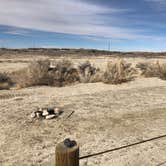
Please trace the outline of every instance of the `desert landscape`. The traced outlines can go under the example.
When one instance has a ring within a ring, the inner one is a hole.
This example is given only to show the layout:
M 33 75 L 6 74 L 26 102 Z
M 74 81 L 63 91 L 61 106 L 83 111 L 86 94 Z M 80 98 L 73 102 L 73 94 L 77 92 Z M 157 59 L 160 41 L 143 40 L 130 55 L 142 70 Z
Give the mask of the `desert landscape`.
M 132 52 L 128 53 L 100 51 L 95 50 L 59 49 L 23 49 L 18 50 L 0 49 L 0 105 L 1 109 L 0 114 L 0 165 L 5 166 L 55 166 L 55 148 L 57 144 L 67 138 L 75 139 L 80 145 L 80 156 L 91 154 L 118 147 L 165 134 L 166 128 L 166 53 L 150 53 Z M 166 165 L 166 138 L 161 139 L 132 147 L 86 159 L 80 161 L 80 166 L 153 166 Z M 31 114 L 39 108 L 47 108 L 50 107 L 59 107 L 63 112 L 59 117 L 49 120 L 41 118 L 32 118 Z

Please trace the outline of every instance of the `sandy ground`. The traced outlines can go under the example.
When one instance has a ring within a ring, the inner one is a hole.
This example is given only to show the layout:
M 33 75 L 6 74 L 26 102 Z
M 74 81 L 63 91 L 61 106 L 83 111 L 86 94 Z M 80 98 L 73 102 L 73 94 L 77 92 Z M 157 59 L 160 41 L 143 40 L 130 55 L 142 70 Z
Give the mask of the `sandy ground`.
M 161 135 L 166 134 L 166 82 L 157 78 L 140 78 L 133 81 L 119 85 L 107 85 L 102 83 L 80 84 L 61 88 L 51 87 L 35 87 L 17 90 L 8 90 L 0 91 L 0 166 L 55 166 L 55 148 L 56 144 L 69 137 L 77 140 L 80 145 L 80 156 L 82 156 L 110 149 Z M 166 137 L 158 140 L 110 153 L 105 154 L 80 161 L 80 166 L 153 166 L 166 165 Z M 50 107 L 53 106 L 59 106 L 63 108 L 64 113 L 58 118 L 50 121 L 44 120 L 32 120 L 29 115 L 38 107 Z M 18 58 L 12 59 L 11 58 L 0 58 L 0 72 L 9 72 L 20 69 L 27 66 L 30 61 L 35 60 L 31 58 Z M 89 60 L 97 66 L 105 68 L 107 62 L 111 60 L 115 60 L 115 58 L 107 58 L 100 57 L 96 58 L 73 58 L 74 65 L 84 61 Z M 139 62 L 156 62 L 157 59 L 131 58 L 124 59 L 130 63 L 135 64 Z M 76 111 L 69 119 L 65 119 L 72 111 Z M 166 62 L 166 59 L 158 59 L 161 63 Z M 52 61 L 57 60 L 52 58 Z
M 0 91 L 0 107 L 1 105 L 0 115 L 1 119 L 0 124 L 0 165 L 5 166 L 51 166 L 55 165 L 54 156 L 56 144 L 69 137 L 77 140 L 80 145 L 80 156 L 81 156 L 117 147 L 145 139 L 165 134 L 166 128 L 166 82 L 156 78 L 150 78 L 148 79 L 142 78 L 131 82 L 120 85 L 107 85 L 102 83 L 86 84 L 80 84 L 72 86 L 60 88 L 50 87 L 36 87 L 19 90 L 5 91 Z M 121 150 L 116 152 L 110 153 L 80 161 L 81 166 L 104 166 L 134 166 L 148 166 L 146 165 L 155 166 L 166 161 L 166 139 L 164 138 L 159 140 Z M 64 113 L 60 118 L 48 121 L 44 120 L 33 120 L 29 117 L 31 112 L 38 107 L 55 106 L 55 105 L 63 107 Z M 75 112 L 70 119 L 64 120 L 73 111 Z
M 63 57 L 59 58 L 55 57 L 55 58 L 45 56 L 47 57 L 45 57 L 41 56 L 25 58 L 15 56 L 17 57 L 13 58 L 9 57 L 10 58 L 4 57 L 0 57 L 0 72 L 10 72 L 21 69 L 25 67 L 31 62 L 37 60 L 43 60 L 48 59 L 52 61 L 53 64 L 56 60 L 57 61 L 61 60 L 65 58 Z M 108 61 L 115 61 L 119 58 L 115 57 L 106 57 L 101 56 L 97 57 L 92 57 L 76 58 L 78 57 L 73 58 L 69 57 L 64 59 L 72 60 L 70 61 L 72 61 L 74 65 L 78 65 L 86 61 L 90 61 L 94 66 L 99 67 L 99 68 L 104 70 L 107 65 Z M 158 60 L 160 64 L 165 63 L 166 63 L 166 58 L 141 58 L 143 57 L 139 58 L 139 57 L 134 58 L 126 57 L 128 58 L 123 58 L 126 62 L 131 63 L 132 63 L 134 67 L 137 63 L 143 62 L 152 63 L 156 63 Z

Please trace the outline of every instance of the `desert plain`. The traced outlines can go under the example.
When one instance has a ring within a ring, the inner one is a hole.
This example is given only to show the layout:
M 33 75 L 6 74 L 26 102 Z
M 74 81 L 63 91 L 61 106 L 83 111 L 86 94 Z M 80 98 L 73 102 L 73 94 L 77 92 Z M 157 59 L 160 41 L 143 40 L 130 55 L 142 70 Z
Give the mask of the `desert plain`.
M 83 83 L 62 87 L 38 86 L 16 89 L 4 90 L 0 90 L 0 166 L 55 166 L 55 148 L 57 144 L 67 138 L 75 139 L 79 143 L 80 149 L 80 156 L 91 154 L 122 146 L 143 140 L 166 134 L 166 81 L 155 77 L 147 78 L 140 76 L 131 81 L 115 85 L 109 84 L 105 84 L 101 82 L 95 83 Z M 86 159 L 80 161 L 80 166 L 153 166 L 166 165 L 166 138 L 162 138 L 154 141 L 128 148 Z M 119 58 L 122 58 L 118 53 L 109 55 L 101 52 L 96 57 L 95 53 L 77 56 L 77 53 L 69 54 L 66 50 L 64 55 L 50 55 L 48 51 L 43 54 L 40 52 L 36 53 L 36 50 L 29 52 L 19 51 L 12 51 L 2 50 L 0 57 L 0 72 L 12 72 L 24 68 L 31 62 L 35 60 L 48 59 L 52 61 L 56 61 L 64 58 L 69 59 L 76 65 L 87 60 L 96 66 L 101 68 L 105 68 L 108 61 L 114 61 Z M 64 112 L 60 117 L 50 120 L 39 120 L 33 119 L 29 116 L 33 111 L 39 107 L 52 107 L 57 106 L 62 108 Z M 123 58 L 126 61 L 134 65 L 141 62 L 153 62 L 166 63 L 166 56 L 153 55 L 149 57 L 140 53 L 136 56 L 131 56 L 126 53 Z M 74 112 L 71 117 L 67 118 L 73 110 Z

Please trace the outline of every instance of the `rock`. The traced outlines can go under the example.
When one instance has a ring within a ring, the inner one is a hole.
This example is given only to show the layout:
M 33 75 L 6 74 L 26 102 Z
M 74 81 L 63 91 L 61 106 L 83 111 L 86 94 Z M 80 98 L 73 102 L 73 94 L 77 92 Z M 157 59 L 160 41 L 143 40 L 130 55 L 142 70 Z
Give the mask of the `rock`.
M 49 114 L 54 114 L 54 108 L 48 108 L 47 110 Z
M 49 113 L 47 110 L 43 110 L 42 115 L 42 116 L 46 116 L 50 114 Z
M 54 114 L 50 115 L 47 115 L 45 118 L 48 120 L 52 119 L 56 117 L 58 117 Z
M 32 112 L 30 116 L 32 117 L 30 118 L 35 118 L 39 119 L 44 118 L 50 120 L 48 119 L 52 119 L 57 117 L 63 112 L 58 108 L 38 108 L 37 111 Z
M 59 113 L 59 108 L 54 108 L 54 113 L 57 114 Z
M 37 118 L 41 118 L 42 116 L 42 112 L 41 111 L 37 111 L 36 114 Z
M 30 116 L 32 117 L 30 118 L 35 118 L 36 117 L 36 113 L 34 112 L 32 112 Z
M 39 108 L 38 111 L 41 112 L 44 110 L 41 108 Z
M 59 108 L 54 108 L 54 113 L 60 115 L 62 112 Z

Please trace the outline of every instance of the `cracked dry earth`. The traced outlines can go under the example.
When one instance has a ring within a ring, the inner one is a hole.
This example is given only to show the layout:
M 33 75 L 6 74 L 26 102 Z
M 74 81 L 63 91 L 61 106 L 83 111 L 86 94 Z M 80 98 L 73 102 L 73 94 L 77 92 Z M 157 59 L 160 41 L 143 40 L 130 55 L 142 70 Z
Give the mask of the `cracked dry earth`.
M 143 140 L 161 135 L 166 134 L 166 82 L 156 78 L 141 78 L 134 81 L 120 85 L 107 85 L 102 83 L 86 84 L 80 84 L 61 88 L 51 87 L 36 87 L 23 89 L 19 90 L 1 91 L 0 96 L 0 166 L 55 166 L 54 156 L 56 144 L 69 137 L 78 141 L 80 145 L 80 156 L 98 152 Z M 154 166 L 163 165 L 166 160 L 166 138 L 161 139 L 114 152 L 105 154 L 80 161 L 80 166 Z M 63 115 L 57 119 L 49 120 L 31 120 L 30 113 L 38 107 L 55 106 L 61 106 L 64 111 Z M 76 111 L 69 119 L 65 119 L 72 111 Z

